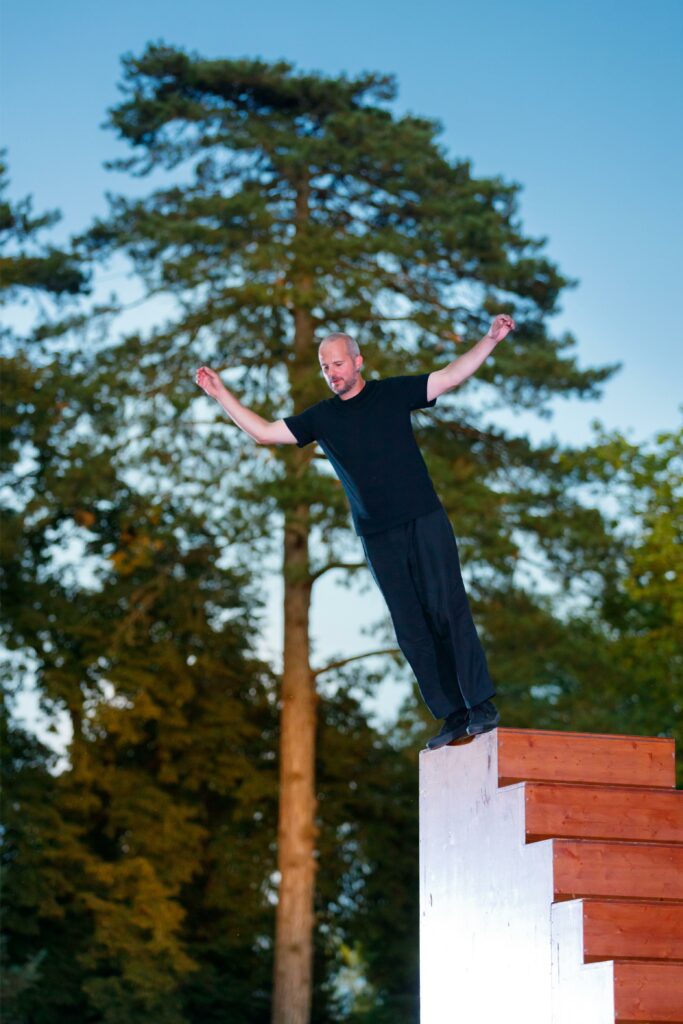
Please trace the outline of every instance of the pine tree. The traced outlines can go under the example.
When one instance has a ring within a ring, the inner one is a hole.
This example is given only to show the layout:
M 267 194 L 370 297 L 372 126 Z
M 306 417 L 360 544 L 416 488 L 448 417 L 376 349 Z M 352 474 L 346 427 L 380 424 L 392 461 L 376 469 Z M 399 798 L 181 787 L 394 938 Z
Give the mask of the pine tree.
M 40 358 L 40 344 L 36 336 L 37 359 L 29 358 L 27 340 L 18 336 L 7 320 L 0 331 L 2 400 L 0 416 L 0 516 L 0 598 L 3 646 L 0 750 L 3 784 L 0 817 L 3 832 L 2 871 L 2 932 L 3 1007 L 9 1024 L 25 1024 L 24 1006 L 46 987 L 68 992 L 75 975 L 70 957 L 79 942 L 79 921 L 64 922 L 64 907 L 73 897 L 76 883 L 65 864 L 65 856 L 75 852 L 75 832 L 62 821 L 57 805 L 56 754 L 13 720 L 13 701 L 34 668 L 32 641 L 59 612 L 59 606 L 51 603 L 52 581 L 45 577 L 50 524 L 40 514 L 40 499 L 32 485 L 50 455 L 42 447 L 50 432 L 58 433 L 64 402 L 53 386 L 56 363 Z M 88 287 L 88 274 L 76 253 L 44 242 L 45 232 L 60 220 L 57 210 L 34 216 L 30 197 L 13 203 L 7 196 L 10 181 L 4 151 L 0 156 L 0 305 L 36 296 L 55 303 L 84 294 Z M 55 664 L 62 657 L 46 642 L 47 659 Z
M 221 542 L 192 511 L 194 497 L 140 496 L 127 480 L 110 425 L 126 395 L 102 386 L 97 370 L 98 348 L 63 344 L 82 313 L 56 319 L 51 309 L 27 338 L 4 335 L 2 433 L 3 529 L 2 533 L 3 641 L 12 654 L 10 696 L 32 675 L 45 713 L 67 710 L 72 732 L 67 767 L 58 772 L 56 755 L 13 722 L 2 694 L 3 857 L 2 861 L 4 1012 L 16 1024 L 56 1024 L 64 1019 L 202 1021 L 264 1022 L 269 1017 L 273 927 L 270 895 L 276 815 L 273 753 L 276 723 L 271 673 L 241 652 L 256 624 L 255 607 L 245 594 L 248 578 L 216 569 Z M 399 849 L 415 828 L 410 762 L 379 741 L 355 700 L 329 695 L 324 703 L 325 739 L 317 777 L 326 813 L 320 839 L 326 870 L 319 890 L 316 1020 L 337 1020 L 334 978 L 344 949 L 363 947 L 362 971 L 372 974 L 373 951 L 363 945 L 373 919 L 376 949 L 395 947 L 390 970 L 384 955 L 372 991 L 391 1018 L 416 999 L 413 938 L 393 917 L 408 905 L 415 917 L 414 858 L 386 862 L 377 853 L 383 843 Z M 373 897 L 372 885 L 396 872 L 409 875 L 400 900 Z M 69 541 L 80 543 L 81 572 L 52 562 L 55 539 L 64 551 Z M 359 789 L 348 766 L 366 764 L 366 785 Z M 397 791 L 390 812 L 381 807 L 389 777 Z M 83 286 L 88 277 L 71 253 L 67 259 Z M 229 626 L 217 631 L 215 617 L 231 611 Z M 13 294 L 21 296 L 18 273 L 12 272 Z
M 683 536 L 683 430 L 661 431 L 647 443 L 632 442 L 619 431 L 608 431 L 598 422 L 595 427 L 595 443 L 582 455 L 573 459 L 573 473 L 601 480 L 616 508 L 614 528 L 616 555 L 614 572 L 608 575 L 592 609 L 604 681 L 602 698 L 599 706 L 580 705 L 577 711 L 593 728 L 645 735 L 673 735 L 679 743 L 683 740 L 681 727 L 683 702 Z
M 282 681 L 278 850 L 279 881 L 273 1021 L 302 1024 L 310 1018 L 317 824 L 314 772 L 317 695 L 309 651 L 309 609 L 314 582 L 330 570 L 360 568 L 356 550 L 350 547 L 348 508 L 340 487 L 312 448 L 260 450 L 215 419 L 197 431 L 198 401 L 193 383 L 196 366 L 208 362 L 227 374 L 240 399 L 269 419 L 322 398 L 315 348 L 316 332 L 343 329 L 358 337 L 370 375 L 423 372 L 443 366 L 486 330 L 493 312 L 513 314 L 519 329 L 468 386 L 419 420 L 419 439 L 446 508 L 453 516 L 464 560 L 472 572 L 471 598 L 485 638 L 496 620 L 487 604 L 494 582 L 537 609 L 538 602 L 513 575 L 529 538 L 541 548 L 549 573 L 564 577 L 570 559 L 579 578 L 593 567 L 579 555 L 583 544 L 594 553 L 610 550 L 604 519 L 565 488 L 557 443 L 541 446 L 492 426 L 470 400 L 479 395 L 512 408 L 543 410 L 554 395 L 594 398 L 616 367 L 579 369 L 572 337 L 552 338 L 545 325 L 569 281 L 542 252 L 545 240 L 525 237 L 518 216 L 518 185 L 473 176 L 468 162 L 450 159 L 438 141 L 439 126 L 426 118 L 393 114 L 394 79 L 370 73 L 354 78 L 298 73 L 286 62 L 211 60 L 160 44 L 124 60 L 124 100 L 111 111 L 110 123 L 134 154 L 113 165 L 138 176 L 150 175 L 156 187 L 145 198 L 112 197 L 110 215 L 96 224 L 82 242 L 103 258 L 122 251 L 132 260 L 150 297 L 171 299 L 167 322 L 143 335 L 133 333 L 99 357 L 102 380 L 114 381 L 135 400 L 136 454 L 150 479 L 203 482 L 206 514 L 217 509 L 254 566 L 280 542 L 284 590 L 284 668 Z
M 257 932 L 270 936 L 272 910 L 262 893 L 271 855 L 259 820 L 273 807 L 271 679 L 267 670 L 247 651 L 256 601 L 247 595 L 244 577 L 218 565 L 221 553 L 216 536 L 182 506 L 139 496 L 121 470 L 107 433 L 92 431 L 94 417 L 102 427 L 119 400 L 93 374 L 93 355 L 63 343 L 64 336 L 81 320 L 81 312 L 57 317 L 51 308 L 24 339 L 5 329 L 2 371 L 2 631 L 6 668 L 2 697 L 3 960 L 6 1012 L 23 1024 L 56 1024 L 65 1018 L 110 1021 L 208 1019 L 193 1007 L 185 984 L 190 973 L 199 1008 L 206 997 L 220 1017 L 254 1003 L 253 993 L 264 968 L 252 948 Z M 32 219 L 29 199 L 3 205 L 3 301 L 38 291 L 56 297 L 84 291 L 88 277 L 77 254 L 40 244 L 40 233 L 57 221 L 56 213 Z M 56 756 L 12 721 L 8 704 L 32 675 L 45 713 L 66 712 L 72 729 L 68 768 L 56 773 Z M 82 544 L 83 574 L 54 562 L 55 543 L 64 555 L 70 541 Z M 248 749 L 256 735 L 265 747 L 258 772 Z M 244 928 L 226 936 L 225 922 L 242 917 Z M 226 866 L 239 865 L 226 886 Z
M 59 831 L 59 820 L 53 804 L 55 785 L 50 769 L 54 766 L 55 755 L 34 737 L 11 721 L 4 687 L 0 692 L 0 769 L 3 782 L 0 802 L 3 842 L 0 857 L 0 889 L 3 907 L 0 947 L 3 1016 L 8 1024 L 20 1024 L 17 1006 L 22 995 L 38 983 L 47 950 L 41 943 L 39 918 L 53 918 L 57 912 L 59 895 L 63 891 L 64 879 L 45 855 Z

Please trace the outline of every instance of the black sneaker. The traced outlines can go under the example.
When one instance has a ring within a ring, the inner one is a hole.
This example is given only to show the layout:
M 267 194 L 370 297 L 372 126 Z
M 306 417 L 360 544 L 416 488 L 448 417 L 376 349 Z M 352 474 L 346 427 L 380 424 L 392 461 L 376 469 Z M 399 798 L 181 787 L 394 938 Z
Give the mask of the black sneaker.
M 453 712 L 445 719 L 442 727 L 439 733 L 427 741 L 426 748 L 430 750 L 435 750 L 457 739 L 467 735 L 468 729 L 469 712 L 467 708 Z
M 490 700 L 486 700 L 481 703 L 470 710 L 466 731 L 468 735 L 475 735 L 487 732 L 493 729 L 497 726 L 500 719 L 500 715 L 495 706 Z

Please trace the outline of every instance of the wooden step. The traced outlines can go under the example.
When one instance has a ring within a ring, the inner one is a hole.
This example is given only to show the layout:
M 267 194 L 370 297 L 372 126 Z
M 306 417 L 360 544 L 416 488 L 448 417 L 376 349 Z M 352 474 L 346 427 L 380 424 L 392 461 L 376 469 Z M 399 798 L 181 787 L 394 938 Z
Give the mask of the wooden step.
M 574 838 L 611 839 L 674 844 L 683 841 L 683 791 L 644 788 L 589 785 L 585 786 L 563 783 L 523 782 L 525 793 L 525 825 L 527 842 L 551 838 Z
M 614 985 L 615 1021 L 619 1024 L 634 1024 L 642 1022 L 649 1024 L 683 1024 L 683 965 L 652 962 L 627 962 L 615 961 L 614 966 Z
M 605 842 L 589 840 L 571 840 L 555 839 L 553 845 L 554 899 L 561 900 L 592 896 L 597 897 L 614 897 L 669 901 L 676 900 L 683 901 L 683 845 L 625 842 Z
M 584 899 L 583 904 L 583 940 L 584 962 L 619 959 L 645 959 L 655 961 L 683 961 L 683 903 Z
M 614 784 L 669 788 L 675 788 L 675 746 L 673 738 L 657 738 L 502 728 L 498 730 L 498 767 L 499 785 L 531 780 Z

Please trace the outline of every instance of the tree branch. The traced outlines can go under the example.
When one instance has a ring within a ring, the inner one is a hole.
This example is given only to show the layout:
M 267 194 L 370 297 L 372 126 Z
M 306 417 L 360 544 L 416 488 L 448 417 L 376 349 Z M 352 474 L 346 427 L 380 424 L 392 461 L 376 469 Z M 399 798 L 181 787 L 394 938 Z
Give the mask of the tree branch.
M 471 427 L 461 422 L 450 420 L 441 420 L 437 420 L 439 428 L 446 430 L 454 434 L 470 438 L 495 444 L 506 440 L 504 432 L 497 434 Z
M 328 571 L 335 568 L 354 569 L 366 567 L 366 562 L 349 563 L 338 561 L 334 561 L 328 563 L 318 570 L 310 575 L 309 579 L 312 583 Z
M 387 648 L 378 650 L 366 652 L 331 662 L 326 665 L 312 671 L 311 675 L 315 678 L 320 674 L 329 670 L 340 667 L 350 662 L 371 656 L 395 653 L 399 653 L 400 648 Z

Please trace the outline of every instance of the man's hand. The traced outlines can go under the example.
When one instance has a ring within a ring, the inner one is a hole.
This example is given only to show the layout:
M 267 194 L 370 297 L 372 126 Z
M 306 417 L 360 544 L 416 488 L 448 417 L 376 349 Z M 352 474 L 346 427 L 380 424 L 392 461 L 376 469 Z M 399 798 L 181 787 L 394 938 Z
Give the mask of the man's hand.
M 217 373 L 209 367 L 203 366 L 198 369 L 196 376 L 196 382 L 205 392 L 210 397 L 217 399 L 226 389 Z
M 495 347 L 510 331 L 515 329 L 516 325 L 512 317 L 506 314 L 500 314 L 495 317 L 486 335 L 482 338 L 466 353 L 442 369 L 431 373 L 428 378 L 427 387 L 427 396 L 430 401 L 457 386 L 473 374 L 491 353 Z
M 509 332 L 516 328 L 515 322 L 512 317 L 506 314 L 498 314 L 492 322 L 486 336 L 493 340 L 496 344 L 505 338 Z

